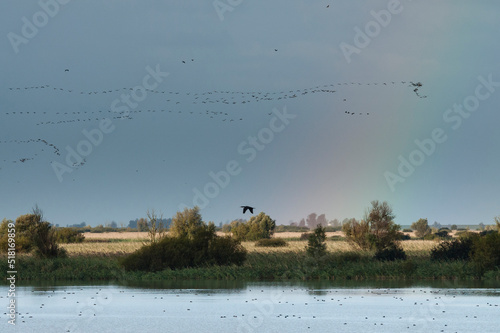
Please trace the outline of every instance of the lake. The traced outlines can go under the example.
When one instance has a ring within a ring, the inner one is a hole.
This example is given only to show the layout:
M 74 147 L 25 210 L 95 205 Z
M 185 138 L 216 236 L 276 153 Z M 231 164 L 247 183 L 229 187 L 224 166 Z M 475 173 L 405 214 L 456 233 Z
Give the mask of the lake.
M 391 282 L 387 281 L 369 282 L 297 282 L 183 281 L 179 282 L 92 284 L 81 283 L 24 285 L 16 285 L 16 326 L 8 324 L 8 286 L 0 286 L 0 303 L 2 307 L 0 332 L 197 332 L 408 332 L 498 332 L 500 325 L 500 288 L 498 284 L 442 282 Z

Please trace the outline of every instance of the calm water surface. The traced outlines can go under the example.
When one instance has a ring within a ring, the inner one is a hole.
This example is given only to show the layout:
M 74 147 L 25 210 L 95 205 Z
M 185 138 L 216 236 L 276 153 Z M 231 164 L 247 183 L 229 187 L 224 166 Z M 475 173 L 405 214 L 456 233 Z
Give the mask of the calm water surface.
M 500 285 L 458 285 L 449 283 L 433 284 L 428 282 L 407 284 L 382 282 L 346 283 L 281 283 L 217 282 L 198 281 L 194 282 L 125 285 L 121 284 L 91 285 L 59 285 L 16 286 L 16 326 L 8 324 L 8 287 L 0 286 L 1 321 L 0 332 L 229 332 L 446 332 L 499 332 L 500 322 Z

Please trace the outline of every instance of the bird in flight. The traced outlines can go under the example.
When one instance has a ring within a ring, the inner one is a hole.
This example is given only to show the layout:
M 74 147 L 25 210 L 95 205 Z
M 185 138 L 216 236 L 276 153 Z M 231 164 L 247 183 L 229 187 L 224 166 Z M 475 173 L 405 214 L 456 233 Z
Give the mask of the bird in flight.
M 244 215 L 246 211 L 249 210 L 252 215 L 253 213 L 253 211 L 254 207 L 248 206 L 241 206 L 242 209 L 243 207 L 243 213 Z
M 65 72 L 69 72 L 69 69 L 65 69 Z

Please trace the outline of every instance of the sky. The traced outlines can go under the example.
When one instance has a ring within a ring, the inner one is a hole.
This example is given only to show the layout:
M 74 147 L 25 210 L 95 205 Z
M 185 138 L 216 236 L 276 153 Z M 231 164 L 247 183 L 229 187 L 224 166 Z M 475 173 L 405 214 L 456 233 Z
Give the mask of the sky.
M 493 217 L 500 215 L 499 134 L 500 77 L 499 8 L 497 1 L 425 0 L 338 1 L 272 0 L 73 1 L 67 0 L 23 1 L 8 0 L 0 2 L 0 218 L 14 219 L 39 205 L 48 221 L 62 226 L 84 222 L 93 226 L 114 221 L 123 226 L 153 210 L 167 218 L 186 207 L 200 206 L 203 219 L 217 224 L 251 216 L 239 207 L 247 204 L 271 216 L 279 225 L 306 218 L 310 213 L 325 214 L 328 219 L 361 218 L 372 200 L 386 201 L 392 206 L 397 224 L 406 225 L 423 218 L 443 224 L 493 224 Z

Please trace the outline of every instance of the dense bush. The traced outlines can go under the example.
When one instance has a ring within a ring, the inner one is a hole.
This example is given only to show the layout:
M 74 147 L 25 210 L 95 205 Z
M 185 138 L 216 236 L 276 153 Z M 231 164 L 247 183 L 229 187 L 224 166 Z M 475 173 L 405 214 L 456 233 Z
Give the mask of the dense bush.
M 246 251 L 241 245 L 240 241 L 229 237 L 220 237 L 216 235 L 214 223 L 209 223 L 207 226 L 201 219 L 196 206 L 194 209 L 188 209 L 174 217 L 173 222 L 174 227 L 177 222 L 177 229 L 173 237 L 165 237 L 142 247 L 138 250 L 121 260 L 121 265 L 128 271 L 160 271 L 168 268 L 175 269 L 212 265 L 240 265 L 246 260 Z
M 202 218 L 199 212 L 199 207 L 195 206 L 193 209 L 185 208 L 183 212 L 177 212 L 175 216 L 172 218 L 172 222 L 169 231 L 172 236 L 180 238 L 185 237 L 192 237 L 194 232 L 204 225 Z
M 284 239 L 280 238 L 271 238 L 269 239 L 262 239 L 258 240 L 255 244 L 255 246 L 260 247 L 283 247 L 288 246 L 288 244 Z
M 450 230 L 446 228 L 440 228 L 435 234 L 437 238 L 444 240 L 448 240 L 452 238 L 449 234 Z
M 485 236 L 491 234 L 496 234 L 499 232 L 496 230 L 484 230 L 480 232 L 479 233 L 480 236 Z
M 474 239 L 478 235 L 470 235 L 447 241 L 443 241 L 431 250 L 431 260 L 468 260 L 473 249 L 473 245 Z
M 412 223 L 411 228 L 415 231 L 415 235 L 420 238 L 422 238 L 431 233 L 431 229 L 428 225 L 428 220 L 426 219 L 420 219 L 417 221 Z
M 393 244 L 393 245 L 380 250 L 377 250 L 374 257 L 377 260 L 384 261 L 405 260 L 407 258 L 406 254 L 403 249 L 399 245 Z
M 246 251 L 239 242 L 229 237 L 219 237 L 215 235 L 208 240 L 201 235 L 192 239 L 185 237 L 180 238 L 172 237 L 165 237 L 158 242 L 146 245 L 123 259 L 121 263 L 125 270 L 130 271 L 140 270 L 141 271 L 160 271 L 168 268 L 173 269 L 211 265 L 242 265 L 246 258 Z
M 312 233 L 304 232 L 306 233 L 302 233 L 300 236 L 300 240 L 308 240 L 308 239 L 311 234 Z
M 399 233 L 399 240 L 409 240 L 411 239 L 410 235 L 405 234 L 403 233 Z
M 442 242 L 433 249 L 431 251 L 431 260 L 468 260 L 472 262 L 478 274 L 482 275 L 487 271 L 500 267 L 500 235 L 498 232 L 488 233 L 482 236 L 478 233 L 464 233 L 460 238 Z
M 256 240 L 269 238 L 273 235 L 276 225 L 274 220 L 263 212 L 262 212 L 257 215 L 251 217 L 249 221 L 245 222 L 239 221 L 233 221 L 231 224 L 231 231 L 234 237 L 239 240 L 258 241 Z
M 500 267 L 500 234 L 497 232 L 493 233 L 490 233 L 482 237 L 477 237 L 473 239 L 473 251 L 471 254 L 471 258 L 479 273 L 482 274 L 486 271 L 495 269 L 496 267 Z
M 36 208 L 33 213 L 20 216 L 16 219 L 15 228 L 16 252 L 33 252 L 38 257 L 46 258 L 51 257 L 63 257 L 67 255 L 64 249 L 58 247 L 54 230 L 49 222 L 44 221 L 40 210 Z M 0 248 L 2 252 L 7 251 L 8 228 L 8 224 L 13 222 L 12 221 L 4 220 L 0 226 Z
M 54 231 L 54 235 L 56 243 L 79 243 L 83 242 L 85 238 L 84 235 L 73 228 L 56 228 Z

